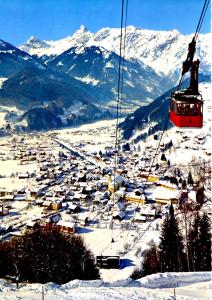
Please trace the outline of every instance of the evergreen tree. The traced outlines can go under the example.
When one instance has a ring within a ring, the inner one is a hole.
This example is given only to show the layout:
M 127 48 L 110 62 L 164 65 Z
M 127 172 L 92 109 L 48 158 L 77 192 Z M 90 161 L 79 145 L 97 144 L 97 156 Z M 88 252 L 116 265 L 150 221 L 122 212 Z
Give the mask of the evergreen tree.
M 205 212 L 201 218 L 198 212 L 197 212 L 194 219 L 192 226 L 189 233 L 189 254 L 191 262 L 190 263 L 193 269 L 193 271 L 211 271 L 211 250 L 210 229 L 210 219 Z
M 204 213 L 200 220 L 200 224 L 199 237 L 200 244 L 199 255 L 201 256 L 201 260 L 200 271 L 211 271 L 211 239 L 210 226 L 211 226 L 209 217 L 208 216 L 206 213 Z
M 193 185 L 194 183 L 193 178 L 190 170 L 189 172 L 187 181 L 188 185 Z
M 143 261 L 142 266 L 140 269 L 136 268 L 133 272 L 131 276 L 131 278 L 136 279 L 152 274 L 160 272 L 160 264 L 159 253 L 155 244 L 152 244 L 150 248 L 144 252 L 143 257 Z
M 178 222 L 174 215 L 173 211 L 169 216 L 170 217 L 167 216 L 162 226 L 161 237 L 160 236 L 161 241 L 159 246 L 159 250 L 161 269 L 162 272 L 177 272 L 185 270 L 185 255 L 183 251 L 184 245 L 183 247 L 183 242 L 182 237 L 180 233 Z
M 190 262 L 190 267 L 192 271 L 198 271 L 201 263 L 201 260 L 199 260 L 200 256 L 199 255 L 199 239 L 200 221 L 200 216 L 198 212 L 197 212 L 194 219 L 191 227 L 188 234 L 188 247 Z
M 200 187 L 197 191 L 196 196 L 196 202 L 201 206 L 202 206 L 205 200 L 204 189 L 204 187 Z
M 162 153 L 161 158 L 162 161 L 167 161 L 166 157 L 164 153 Z
M 182 189 L 186 189 L 187 187 L 186 181 L 185 178 L 182 182 Z
M 142 268 L 142 276 L 144 276 L 156 273 L 160 271 L 160 263 L 158 249 L 157 251 L 156 245 L 153 244 L 144 254 L 144 256 Z
M 172 202 L 171 203 L 169 207 L 169 218 L 174 218 L 174 208 Z
M 173 184 L 178 185 L 178 181 L 176 177 L 171 177 L 170 179 L 170 183 Z

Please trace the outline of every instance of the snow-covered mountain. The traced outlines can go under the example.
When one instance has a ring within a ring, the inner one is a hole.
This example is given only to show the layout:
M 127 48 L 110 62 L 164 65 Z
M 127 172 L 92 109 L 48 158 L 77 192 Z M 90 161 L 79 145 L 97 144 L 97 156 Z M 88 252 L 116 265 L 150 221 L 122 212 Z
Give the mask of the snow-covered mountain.
M 117 92 L 119 56 L 115 52 L 107 50 L 101 46 L 100 47 L 94 46 L 86 47 L 82 46 L 80 47 L 74 47 L 69 49 L 54 59 L 48 61 L 47 65 L 63 73 L 65 73 L 87 84 L 90 88 L 93 94 L 95 94 L 98 100 L 98 104 L 112 108 L 114 106 L 116 107 Z M 122 113 L 125 107 L 132 110 L 141 105 L 150 102 L 164 91 L 170 88 L 170 82 L 164 80 L 164 78 L 158 75 L 152 68 L 137 60 L 125 60 L 124 64 L 123 93 L 122 98 L 123 102 Z
M 15 107 L 22 110 L 24 119 L 28 119 L 29 129 L 43 129 L 55 127 L 62 125 L 81 123 L 90 120 L 101 117 L 102 112 L 93 104 L 98 99 L 89 91 L 89 87 L 82 82 L 64 73 L 59 72 L 50 68 L 42 63 L 38 58 L 34 57 L 10 44 L 0 39 L 0 106 L 9 107 Z M 7 121 L 11 121 L 9 117 L 9 108 L 8 113 L 4 114 L 3 124 Z M 72 107 L 78 106 L 78 113 L 72 111 Z M 36 40 L 36 46 L 42 43 Z M 30 40 L 35 44 L 35 37 Z M 15 116 L 17 120 L 21 118 Z
M 20 49 L 27 52 L 32 55 L 36 55 L 39 57 L 44 55 L 51 56 L 56 56 L 69 49 L 69 48 L 84 45 L 92 38 L 93 34 L 88 31 L 85 26 L 82 25 L 71 37 L 70 35 L 65 38 L 55 41 L 42 41 L 39 39 L 35 37 L 31 37 L 23 44 L 19 46 Z
M 39 57 L 47 65 L 52 67 L 58 71 L 63 72 L 72 76 L 86 84 L 88 88 L 95 94 L 98 99 L 98 105 L 103 104 L 105 108 L 110 109 L 116 106 L 117 94 L 118 68 L 119 54 L 120 32 L 120 28 L 104 28 L 95 33 L 89 32 L 83 24 L 73 35 L 57 41 L 41 41 L 32 37 L 24 44 L 19 48 Z M 152 101 L 178 83 L 180 75 L 182 63 L 186 59 L 188 45 L 192 38 L 192 35 L 185 36 L 181 34 L 176 30 L 168 31 L 159 31 L 149 30 L 128 26 L 126 30 L 126 41 L 124 75 L 123 100 L 123 112 L 131 112 L 137 108 Z M 196 53 L 201 62 L 200 67 L 200 73 L 206 75 L 210 74 L 210 56 L 209 41 L 212 36 L 209 32 L 209 34 L 199 35 Z
M 67 109 L 82 102 L 90 107 L 92 113 L 94 106 L 97 114 L 113 113 L 116 106 L 118 85 L 118 75 L 120 32 L 120 28 L 104 28 L 95 33 L 91 33 L 82 25 L 74 34 L 58 41 L 43 41 L 32 36 L 26 43 L 17 48 L 6 42 L 0 40 L 0 97 L 2 105 L 17 105 L 22 108 L 39 106 L 44 103 L 55 102 L 63 103 Z M 178 83 L 182 62 L 186 59 L 188 43 L 192 40 L 192 35 L 185 36 L 176 31 L 154 31 L 128 26 L 126 30 L 126 44 L 124 66 L 122 97 L 122 113 L 132 113 L 138 108 L 151 102 Z M 200 69 L 201 76 L 210 76 L 210 42 L 212 34 L 208 34 L 199 35 L 197 46 L 197 57 L 201 60 Z M 72 119 L 72 113 L 70 109 L 67 117 Z M 89 115 L 86 109 L 85 116 Z
M 7 78 L 18 72 L 22 69 L 28 66 L 35 66 L 41 69 L 42 69 L 46 68 L 41 64 L 35 59 L 34 59 L 27 53 L 4 41 L 0 39 L 0 78 Z
M 193 35 L 184 35 L 176 30 L 168 31 L 158 31 L 139 28 L 132 26 L 128 26 L 126 30 L 126 44 L 125 55 L 126 59 L 136 59 L 141 61 L 155 70 L 158 74 L 162 74 L 168 76 L 176 76 L 175 70 L 181 68 L 182 61 L 184 61 L 187 53 L 188 44 L 192 39 Z M 94 34 L 88 31 L 85 26 L 81 26 L 74 34 L 65 38 L 55 41 L 50 41 L 38 42 L 37 39 L 33 42 L 32 38 L 18 48 L 22 50 L 26 51 L 32 55 L 43 56 L 43 55 L 52 56 L 50 55 L 56 56 L 73 47 L 81 47 L 100 46 L 108 50 L 119 54 L 120 33 L 120 28 L 103 28 Z M 197 57 L 201 60 L 200 71 L 210 73 L 210 63 L 211 59 L 210 48 L 212 37 L 212 33 L 200 34 L 197 43 Z
M 33 54 L 31 50 L 34 49 L 34 50 L 42 48 L 45 49 L 51 48 L 51 46 L 45 42 L 33 36 L 31 36 L 24 45 L 25 46 L 20 47 L 21 50 L 26 52 L 30 52 L 28 53 Z

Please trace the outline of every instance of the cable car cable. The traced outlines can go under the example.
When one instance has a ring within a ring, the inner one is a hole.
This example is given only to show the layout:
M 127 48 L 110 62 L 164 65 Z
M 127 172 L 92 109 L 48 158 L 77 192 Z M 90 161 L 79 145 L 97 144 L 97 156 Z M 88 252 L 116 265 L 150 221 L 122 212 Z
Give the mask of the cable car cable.
M 125 60 L 126 44 L 127 30 L 127 26 L 128 10 L 128 0 L 126 0 L 125 10 L 125 14 L 124 31 L 124 38 L 123 47 L 122 64 L 122 69 L 121 84 L 120 101 L 120 110 L 119 115 L 121 115 L 121 106 L 123 102 L 123 95 L 124 79 L 124 70 Z
M 198 23 L 194 37 L 195 41 L 198 37 L 198 35 L 202 25 L 205 15 L 206 12 L 209 4 L 209 0 L 205 0 L 202 10 Z
M 197 27 L 193 40 L 195 41 L 198 37 L 199 32 L 203 22 L 205 15 L 207 9 L 209 4 L 209 0 L 205 0 L 205 2 L 199 19 Z M 151 166 L 152 168 L 155 159 L 157 155 L 157 152 L 159 148 L 161 142 L 165 131 L 167 127 L 169 118 L 169 113 L 168 113 L 164 127 L 159 141 L 158 146 L 156 150 L 155 154 L 153 157 L 152 163 L 151 163 L 147 178 L 149 177 L 151 170 Z M 185 74 L 182 74 L 178 85 L 176 89 L 177 92 L 181 87 L 184 77 Z M 132 225 L 132 223 L 134 220 L 136 212 L 136 210 L 135 209 L 133 217 L 131 221 L 131 225 Z M 131 229 L 131 226 L 130 227 L 128 231 L 127 235 L 124 242 L 125 243 L 129 234 L 129 230 Z M 139 208 L 140 203 L 139 202 L 137 208 Z
M 118 81 L 117 96 L 116 117 L 115 141 L 115 145 L 114 164 L 114 176 L 113 183 L 114 187 L 113 196 L 113 206 L 114 208 L 115 200 L 115 194 L 116 178 L 116 174 L 118 162 L 118 158 L 120 145 L 119 146 L 120 141 L 119 136 L 119 119 L 121 103 L 122 99 L 123 83 L 123 66 L 124 58 L 122 53 L 123 43 L 123 32 L 124 24 L 125 22 L 125 35 L 126 33 L 126 17 L 124 22 L 124 20 L 125 14 L 127 15 L 128 4 L 128 0 L 127 0 L 125 9 L 124 11 L 125 4 L 125 0 L 121 0 L 121 30 L 120 37 L 119 52 L 119 56 L 118 77 Z M 113 216 L 112 214 L 111 229 L 111 242 L 113 242 Z M 124 54 L 125 52 L 125 44 L 124 46 Z

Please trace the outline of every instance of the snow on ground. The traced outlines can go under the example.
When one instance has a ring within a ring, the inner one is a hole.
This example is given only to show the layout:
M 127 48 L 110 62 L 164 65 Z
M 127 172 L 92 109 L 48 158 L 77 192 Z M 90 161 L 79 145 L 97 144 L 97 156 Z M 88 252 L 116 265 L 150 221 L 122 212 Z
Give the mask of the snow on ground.
M 5 118 L 7 114 L 7 112 L 0 112 L 0 126 L 2 126 L 6 124 L 6 119 Z
M 7 178 L 0 178 L 0 189 L 2 188 L 4 189 L 5 187 L 10 189 L 11 190 L 20 190 L 29 186 L 29 180 L 25 179 L 10 178 L 6 177 Z
M 90 281 L 85 281 L 75 280 L 60 286 L 53 283 L 48 283 L 42 286 L 41 284 L 20 284 L 19 290 L 16 289 L 15 284 L 11 284 L 3 280 L 0 280 L 0 286 L 1 300 L 12 300 L 14 299 L 33 300 L 42 299 L 42 289 L 44 293 L 44 299 L 59 300 L 64 300 L 68 299 L 72 300 L 128 300 L 175 300 L 173 299 L 182 300 L 209 300 L 212 285 L 210 272 L 192 272 L 190 273 L 161 273 L 148 276 L 138 280 L 127 280 L 117 281 L 111 284 L 100 280 Z M 174 289 L 175 287 L 176 298 L 174 298 Z
M 85 144 L 83 148 L 87 151 L 93 152 L 96 151 L 97 153 L 101 150 L 103 150 L 107 146 L 114 146 L 115 142 L 115 129 L 116 119 L 112 120 L 105 120 L 83 125 L 79 127 L 68 129 L 64 129 L 56 131 L 58 135 L 58 138 L 71 143 L 81 143 Z
M 157 245 L 159 242 L 159 230 L 154 230 L 155 224 L 159 221 L 155 219 L 152 223 L 148 222 L 141 224 L 136 224 L 136 230 L 131 230 L 115 229 L 118 225 L 114 224 L 114 229 L 112 230 L 105 228 L 94 228 L 90 227 L 85 229 L 83 227 L 79 233 L 83 236 L 86 243 L 89 249 L 96 255 L 120 255 L 121 261 L 121 268 L 116 270 L 106 269 L 101 269 L 101 278 L 106 281 L 113 282 L 117 280 L 127 280 L 132 273 L 135 267 L 140 267 L 140 257 L 137 259 L 136 254 L 137 249 L 141 249 L 143 251 L 149 247 L 150 244 L 153 240 Z M 128 244 L 127 250 L 127 254 L 125 254 L 126 244 Z M 110 243 L 113 237 L 114 242 Z
M 8 120 L 8 121 L 13 122 L 13 120 L 17 118 L 17 116 L 19 116 L 23 114 L 23 111 L 19 109 L 15 106 L 5 106 L 1 105 L 0 108 L 0 126 L 4 126 L 7 122 L 6 118 L 7 116 Z M 6 79 L 2 81 L 2 78 L 0 78 L 0 89 L 2 88 L 3 82 L 7 80 L 7 78 L 4 78 Z M 8 118 L 8 112 L 9 113 L 12 112 L 16 115 Z M 21 123 L 20 124 L 21 126 Z
M 13 173 L 17 173 L 15 172 L 21 173 L 25 173 L 27 172 L 32 173 L 38 170 L 38 167 L 36 162 L 32 162 L 24 165 L 25 164 L 19 164 L 21 163 L 17 160 L 9 160 L 1 161 L 0 159 L 0 175 L 4 176 L 8 176 L 8 177 Z

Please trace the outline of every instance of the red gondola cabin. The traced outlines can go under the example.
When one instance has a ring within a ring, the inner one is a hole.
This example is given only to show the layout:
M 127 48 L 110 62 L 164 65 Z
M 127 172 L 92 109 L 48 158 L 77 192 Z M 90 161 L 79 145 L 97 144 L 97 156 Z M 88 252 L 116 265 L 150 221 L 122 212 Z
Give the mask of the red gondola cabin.
M 179 90 L 171 94 L 170 109 L 170 120 L 174 125 L 178 127 L 201 128 L 203 125 L 203 102 L 202 97 L 198 90 L 198 72 L 200 60 L 193 61 L 193 57 L 195 49 L 195 43 L 194 41 L 190 44 L 194 43 L 192 53 L 192 55 L 188 56 L 190 60 L 183 63 L 182 77 L 190 69 L 190 87 L 184 90 Z
M 186 127 L 201 128 L 203 125 L 203 103 L 201 95 L 191 95 L 187 94 L 183 91 L 178 91 L 174 93 L 173 93 L 171 97 L 170 108 L 170 120 L 175 126 L 180 127 Z

